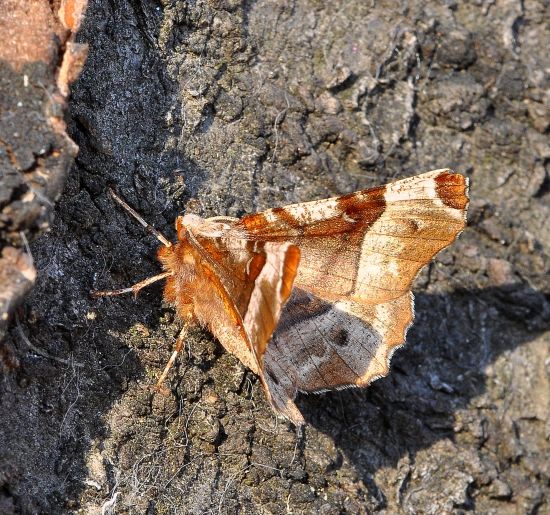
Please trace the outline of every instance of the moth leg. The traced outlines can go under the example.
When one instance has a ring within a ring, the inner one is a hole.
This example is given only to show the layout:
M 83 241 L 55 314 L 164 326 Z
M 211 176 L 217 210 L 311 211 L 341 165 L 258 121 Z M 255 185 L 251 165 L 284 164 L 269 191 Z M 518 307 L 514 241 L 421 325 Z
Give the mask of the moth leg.
M 109 187 L 109 191 L 112 197 L 127 211 L 149 232 L 153 234 L 161 243 L 167 247 L 171 247 L 172 243 L 161 233 L 156 229 L 145 221 L 140 215 L 123 200 Z
M 178 353 L 182 350 L 185 339 L 188 333 L 189 324 L 185 324 L 184 328 L 181 331 L 176 341 L 172 354 L 155 386 L 156 390 L 162 393 L 166 389 L 161 385 L 165 380 L 177 357 Z
M 129 287 L 116 290 L 99 291 L 95 291 L 91 292 L 92 297 L 97 297 L 114 296 L 121 295 L 127 293 L 134 293 L 137 297 L 137 293 L 143 288 L 153 283 L 166 278 L 172 275 L 172 272 L 163 272 L 163 273 L 146 279 L 135 284 Z

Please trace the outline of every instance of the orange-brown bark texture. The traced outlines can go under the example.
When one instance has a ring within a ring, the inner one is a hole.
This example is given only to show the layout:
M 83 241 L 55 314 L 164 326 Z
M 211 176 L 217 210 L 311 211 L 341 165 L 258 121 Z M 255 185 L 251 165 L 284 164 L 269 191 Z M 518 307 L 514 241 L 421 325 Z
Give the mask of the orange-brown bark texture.
M 167 0 L 163 2 L 91 0 L 74 44 L 88 44 L 88 58 L 78 80 L 71 85 L 67 116 L 46 108 L 61 90 L 52 63 L 64 49 L 64 24 L 48 42 L 32 42 L 37 57 L 19 64 L 20 52 L 1 62 L 2 96 L 0 231 L 10 262 L 26 269 L 21 231 L 28 239 L 36 273 L 35 285 L 16 311 L 10 308 L 0 352 L 0 513 L 520 513 L 539 514 L 550 512 L 550 228 L 548 28 L 549 8 L 543 0 L 366 2 Z M 180 214 L 240 216 L 266 208 L 342 194 L 444 166 L 471 177 L 469 224 L 459 240 L 424 270 L 415 282 L 416 320 L 405 347 L 395 352 L 390 375 L 367 387 L 297 398 L 307 424 L 301 435 L 273 414 L 255 377 L 203 330 L 192 330 L 162 396 L 151 389 L 168 358 L 180 328 L 172 306 L 163 303 L 160 283 L 133 297 L 90 298 L 89 291 L 123 287 L 161 272 L 156 257 L 158 242 L 115 205 L 107 190 L 112 186 L 155 227 L 174 240 L 174 219 Z M 81 149 L 69 173 L 75 149 L 46 123 L 52 116 L 67 123 L 67 132 Z M 46 2 L 51 14 L 59 7 Z

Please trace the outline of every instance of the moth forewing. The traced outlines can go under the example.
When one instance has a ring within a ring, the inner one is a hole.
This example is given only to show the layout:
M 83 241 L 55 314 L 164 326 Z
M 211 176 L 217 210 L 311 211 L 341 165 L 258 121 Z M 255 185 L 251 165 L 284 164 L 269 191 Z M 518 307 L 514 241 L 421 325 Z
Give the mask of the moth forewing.
M 297 245 L 301 252 L 300 267 L 295 282 L 296 293 L 284 309 L 278 326 L 264 356 L 266 382 L 285 412 L 298 391 L 315 392 L 352 386 L 364 386 L 388 373 L 390 359 L 395 349 L 404 344 L 407 331 L 414 318 L 411 284 L 421 269 L 440 251 L 454 241 L 465 226 L 468 200 L 468 180 L 463 176 L 444 168 L 382 186 L 338 197 L 280 208 L 244 217 L 236 226 L 236 230 L 245 230 L 252 241 L 279 241 L 283 238 Z

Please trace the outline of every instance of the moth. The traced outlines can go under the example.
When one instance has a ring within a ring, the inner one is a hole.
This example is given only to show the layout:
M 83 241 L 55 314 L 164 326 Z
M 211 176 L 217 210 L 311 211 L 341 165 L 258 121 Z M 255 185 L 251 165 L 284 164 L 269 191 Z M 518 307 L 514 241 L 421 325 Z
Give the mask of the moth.
M 172 354 L 157 384 L 162 384 L 184 343 L 188 329 L 193 324 L 205 325 L 224 347 L 257 375 L 274 410 L 297 425 L 304 425 L 304 419 L 294 402 L 297 392 L 316 392 L 349 387 L 362 387 L 389 373 L 389 361 L 395 349 L 404 344 L 407 331 L 414 318 L 412 283 L 419 271 L 441 250 L 453 242 L 465 226 L 468 201 L 468 178 L 447 169 L 441 169 L 338 197 L 275 208 L 240 218 L 218 217 L 204 219 L 191 213 L 176 218 L 177 242 L 173 243 L 149 225 L 121 199 L 113 193 L 116 200 L 162 242 L 157 255 L 164 272 L 128 288 L 94 293 L 98 297 L 134 292 L 154 282 L 165 279 L 164 298 L 175 306 L 183 325 Z

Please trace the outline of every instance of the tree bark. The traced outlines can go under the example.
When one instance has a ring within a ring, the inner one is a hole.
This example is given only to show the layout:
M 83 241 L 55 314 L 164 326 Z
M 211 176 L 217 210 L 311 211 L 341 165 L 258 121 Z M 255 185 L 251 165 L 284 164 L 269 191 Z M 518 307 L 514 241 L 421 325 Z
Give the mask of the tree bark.
M 68 128 L 80 151 L 58 203 L 51 229 L 30 245 L 37 273 L 36 283 L 2 345 L 3 376 L 0 385 L 0 511 L 7 513 L 63 512 L 110 513 L 453 513 L 457 512 L 542 513 L 549 509 L 550 359 L 550 197 L 548 125 L 548 7 L 542 2 L 389 2 L 239 1 L 156 2 L 92 0 L 77 40 L 90 46 L 88 59 L 69 103 Z M 175 216 L 184 213 L 237 216 L 271 207 L 345 193 L 444 166 L 471 177 L 469 228 L 415 281 L 416 319 L 406 346 L 395 353 L 390 375 L 364 388 L 298 398 L 307 423 L 303 436 L 273 414 L 257 381 L 205 331 L 194 331 L 169 378 L 169 396 L 156 395 L 152 389 L 170 354 L 180 327 L 172 308 L 161 303 L 161 286 L 152 286 L 136 298 L 91 299 L 89 291 L 124 287 L 161 272 L 155 257 L 158 242 L 123 212 L 107 193 L 112 186 L 149 222 L 173 240 Z M 30 166 L 40 159 L 27 129 L 21 131 Z

